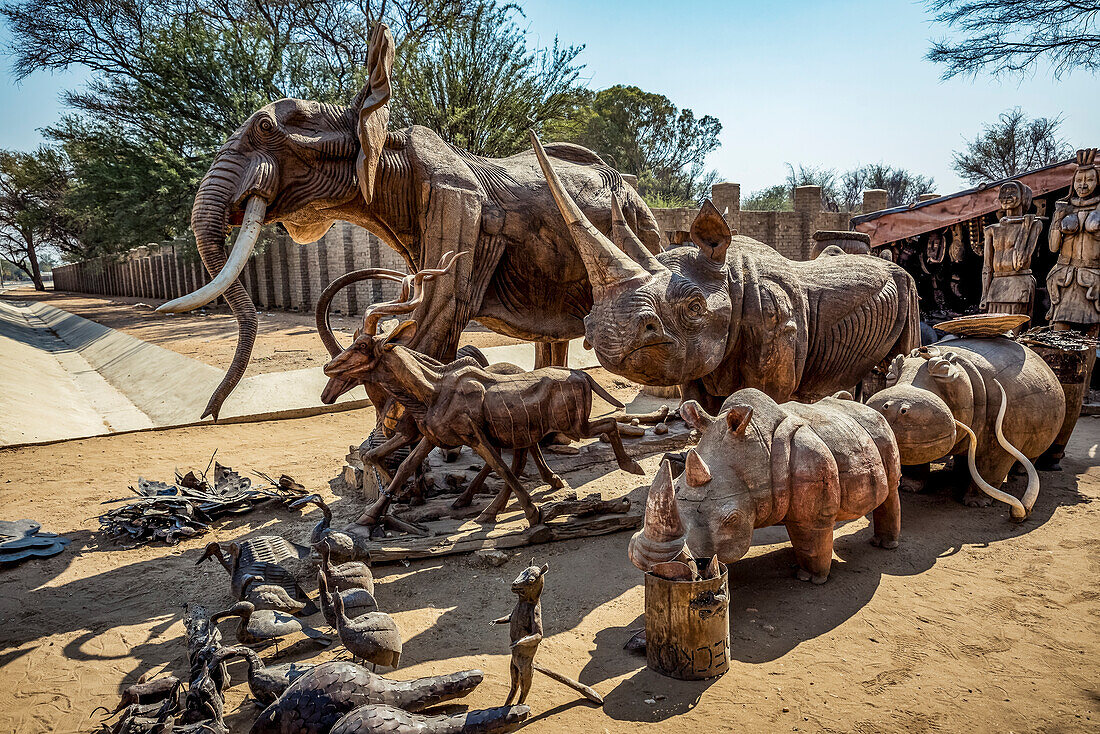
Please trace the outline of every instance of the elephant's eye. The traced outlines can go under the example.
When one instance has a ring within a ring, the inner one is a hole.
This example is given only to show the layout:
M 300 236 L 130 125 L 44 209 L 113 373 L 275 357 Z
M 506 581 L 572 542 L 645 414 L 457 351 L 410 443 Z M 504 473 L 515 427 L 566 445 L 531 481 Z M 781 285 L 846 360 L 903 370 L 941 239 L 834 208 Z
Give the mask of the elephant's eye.
M 258 126 L 261 132 L 265 133 L 269 133 L 273 131 L 275 126 L 274 121 L 267 117 L 264 117 L 259 120 Z

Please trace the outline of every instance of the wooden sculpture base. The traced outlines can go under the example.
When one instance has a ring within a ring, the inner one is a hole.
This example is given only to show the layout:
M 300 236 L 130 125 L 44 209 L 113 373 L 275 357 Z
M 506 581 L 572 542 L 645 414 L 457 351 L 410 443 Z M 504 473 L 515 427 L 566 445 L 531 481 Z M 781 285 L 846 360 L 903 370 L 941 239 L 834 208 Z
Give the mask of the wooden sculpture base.
M 553 541 L 606 534 L 640 527 L 644 511 L 644 487 L 636 503 L 625 496 L 610 497 L 587 488 L 599 483 L 598 469 L 603 466 L 607 472 L 619 472 L 610 446 L 595 439 L 565 447 L 549 447 L 544 451 L 550 467 L 565 481 L 566 487 L 556 491 L 540 480 L 532 462 L 522 480 L 541 509 L 542 522 L 531 528 L 513 499 L 494 523 L 482 523 L 475 520 L 502 484 L 494 475 L 485 483 L 486 494 L 478 494 L 470 507 L 453 509 L 452 503 L 476 475 L 483 462 L 465 447 L 455 462 L 445 463 L 439 451 L 432 451 L 423 480 L 427 502 L 418 506 L 396 505 L 384 530 L 350 524 L 346 532 L 370 539 L 364 544 L 375 564 L 492 549 L 506 549 Z M 683 450 L 690 442 L 691 429 L 681 420 L 670 421 L 667 433 L 657 435 L 650 426 L 642 437 L 623 439 L 627 454 L 636 459 Z M 372 494 L 369 470 L 361 488 L 353 487 L 364 495 Z M 363 472 L 346 471 L 344 476 L 358 480 Z M 571 488 L 586 485 L 587 492 L 581 497 Z

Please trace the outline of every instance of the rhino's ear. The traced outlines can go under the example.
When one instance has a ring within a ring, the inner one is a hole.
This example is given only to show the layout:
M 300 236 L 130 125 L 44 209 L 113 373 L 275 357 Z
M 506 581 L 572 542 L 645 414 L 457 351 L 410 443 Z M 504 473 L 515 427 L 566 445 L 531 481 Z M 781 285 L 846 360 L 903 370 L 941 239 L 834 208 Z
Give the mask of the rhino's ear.
M 727 425 L 732 433 L 738 438 L 743 438 L 753 415 L 753 408 L 749 406 L 736 405 L 731 407 L 726 416 Z
M 732 240 L 732 233 L 721 214 L 709 199 L 703 205 L 691 226 L 690 235 L 692 240 L 708 258 L 717 263 L 724 264 L 727 250 Z
M 368 54 L 369 80 L 352 104 L 358 115 L 357 131 L 361 148 L 355 167 L 361 191 L 367 205 L 372 201 L 377 170 L 386 136 L 390 113 L 388 104 L 391 94 L 390 79 L 394 58 L 394 40 L 386 24 L 378 24 L 370 40 Z
M 687 400 L 679 408 L 680 415 L 688 425 L 702 433 L 706 431 L 716 419 L 708 414 L 696 400 Z

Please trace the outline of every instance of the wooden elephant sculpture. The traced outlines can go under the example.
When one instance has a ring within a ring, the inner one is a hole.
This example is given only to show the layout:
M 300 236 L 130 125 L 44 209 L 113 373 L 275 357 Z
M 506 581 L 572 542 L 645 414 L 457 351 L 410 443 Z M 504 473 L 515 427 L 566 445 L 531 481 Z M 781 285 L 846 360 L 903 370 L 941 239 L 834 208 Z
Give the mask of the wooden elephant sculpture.
M 799 579 L 825 583 L 831 567 L 834 523 L 873 514 L 874 544 L 886 548 L 896 548 L 900 534 L 899 459 L 893 436 L 883 416 L 853 400 L 830 397 L 813 404 L 791 402 L 779 404 L 757 389 L 735 391 L 725 402 L 717 419 L 705 413 L 698 403 L 689 400 L 681 406 L 681 416 L 703 434 L 697 448 L 688 452 L 684 473 L 674 479 L 667 459 L 651 485 L 643 529 L 632 538 L 628 552 L 633 563 L 647 572 L 654 564 L 682 558 L 716 557 L 727 565 L 743 557 L 751 544 L 753 528 L 782 524 L 787 527 L 799 567 Z
M 1029 459 L 1034 459 L 1050 446 L 1062 425 L 1065 409 L 1065 394 L 1052 370 L 1037 353 L 1005 336 L 949 339 L 895 358 L 887 378 L 887 387 L 872 396 L 867 404 L 884 415 L 895 435 L 903 465 L 920 465 L 952 455 L 967 454 L 967 465 L 972 481 L 966 497 L 967 504 L 989 503 L 979 492 L 1010 504 L 1013 520 L 1024 520 L 1030 512 L 1039 492 L 1039 477 Z M 1028 470 L 1028 485 L 1022 500 L 999 490 L 1016 460 Z

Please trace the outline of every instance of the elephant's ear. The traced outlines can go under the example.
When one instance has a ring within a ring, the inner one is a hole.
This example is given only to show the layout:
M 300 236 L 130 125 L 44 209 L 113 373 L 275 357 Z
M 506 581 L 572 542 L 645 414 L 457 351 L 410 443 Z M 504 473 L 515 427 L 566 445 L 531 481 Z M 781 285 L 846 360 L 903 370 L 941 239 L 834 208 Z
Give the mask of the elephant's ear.
M 367 84 L 357 97 L 353 105 L 358 108 L 357 132 L 361 147 L 356 166 L 359 183 L 365 202 L 369 204 L 372 200 L 377 170 L 386 135 L 390 113 L 388 104 L 391 94 L 390 77 L 394 59 L 394 41 L 389 28 L 384 24 L 378 24 L 370 40 L 368 55 L 369 78 Z

